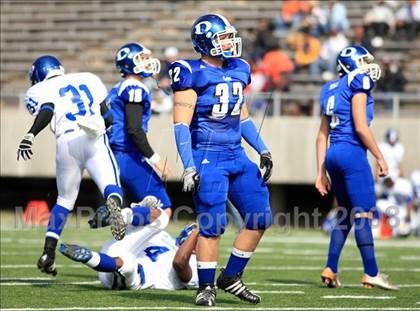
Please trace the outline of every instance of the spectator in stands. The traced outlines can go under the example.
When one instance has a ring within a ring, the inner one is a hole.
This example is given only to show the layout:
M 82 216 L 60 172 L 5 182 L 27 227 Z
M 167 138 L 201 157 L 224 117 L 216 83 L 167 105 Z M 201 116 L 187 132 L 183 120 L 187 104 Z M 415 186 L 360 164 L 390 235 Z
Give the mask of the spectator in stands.
M 420 31 L 420 1 L 413 0 L 409 0 L 399 9 L 396 15 L 396 24 L 397 38 L 406 38 L 410 40 L 414 39 L 415 37 L 419 35 Z
M 255 42 L 256 54 L 258 58 L 262 58 L 263 55 L 269 50 L 273 49 L 277 47 L 278 41 L 274 34 L 275 26 L 273 22 L 270 22 L 266 19 L 262 19 L 258 21 L 258 25 Z
M 276 18 L 276 27 L 279 32 L 283 32 L 288 29 L 292 28 L 295 29 L 299 27 L 301 23 L 302 18 L 310 11 L 311 7 L 309 1 L 284 0 L 282 4 L 281 14 Z
M 288 90 L 290 84 L 290 80 L 289 73 L 293 72 L 294 68 L 294 64 L 287 54 L 283 51 L 279 45 L 276 48 L 269 51 L 265 54 L 262 60 L 262 65 L 264 69 L 264 72 L 268 79 L 268 85 L 267 90 L 282 90 L 280 91 Z
M 290 35 L 288 39 L 289 45 L 295 49 L 295 55 L 296 71 L 298 72 L 304 69 L 309 69 L 309 73 L 314 76 L 317 77 L 319 74 L 318 66 L 317 62 L 319 58 L 320 54 L 321 44 L 319 39 L 311 35 L 309 27 L 305 26 L 298 33 Z
M 257 32 L 255 28 L 248 28 L 242 35 L 241 33 L 243 49 L 242 50 L 242 57 L 248 61 L 251 62 L 257 62 L 260 58 L 256 50 L 256 36 Z
M 309 10 L 307 14 L 303 17 L 302 25 L 308 25 L 311 30 L 311 34 L 317 37 L 321 36 L 325 34 L 327 30 L 327 11 L 320 7 L 319 1 L 309 1 Z
M 349 27 L 349 22 L 347 16 L 347 10 L 344 4 L 341 3 L 337 1 L 328 1 L 327 16 L 327 30 L 344 31 L 346 31 Z
M 388 35 L 390 31 L 394 28 L 395 24 L 395 19 L 394 12 L 386 5 L 385 1 L 380 1 L 370 9 L 366 14 L 364 18 L 364 23 L 367 34 L 378 38 L 378 39 L 374 38 L 374 40 L 379 42 L 379 38 L 382 38 Z M 377 45 L 382 45 L 381 43 Z
M 372 55 L 375 51 L 375 50 L 371 43 L 369 38 L 366 36 L 365 31 L 363 26 L 355 26 L 353 29 L 353 37 L 352 44 L 364 46 Z
M 157 92 L 155 92 L 152 105 L 152 109 L 154 113 L 166 113 L 172 111 L 172 106 L 173 106 L 170 83 L 170 78 L 168 73 L 168 69 L 171 63 L 178 59 L 178 49 L 175 47 L 167 47 L 164 52 L 165 59 L 161 63 L 161 69 L 159 77 L 159 88 Z
M 391 60 L 386 57 L 383 61 L 383 69 L 382 78 L 378 81 L 377 86 L 378 90 L 384 92 L 404 92 L 405 86 L 407 82 L 403 72 L 397 62 Z
M 387 58 L 382 60 L 383 66 L 382 78 L 378 81 L 377 86 L 377 90 L 385 93 L 400 92 L 404 92 L 405 87 L 407 83 L 407 79 L 406 79 L 402 70 L 398 63 Z M 392 111 L 392 99 L 385 99 L 385 109 L 388 111 Z
M 330 30 L 327 38 L 322 44 L 320 55 L 320 61 L 316 64 L 318 64 L 316 71 L 313 73 L 319 75 L 321 68 L 330 73 L 330 78 L 336 71 L 336 59 L 339 52 L 347 46 L 349 45 L 349 42 L 343 33 L 335 30 Z

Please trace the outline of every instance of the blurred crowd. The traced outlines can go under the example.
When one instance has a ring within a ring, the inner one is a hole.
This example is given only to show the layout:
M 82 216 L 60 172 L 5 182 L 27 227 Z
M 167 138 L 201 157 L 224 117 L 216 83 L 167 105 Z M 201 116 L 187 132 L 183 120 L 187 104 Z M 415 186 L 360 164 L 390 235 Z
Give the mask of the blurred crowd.
M 306 1 L 284 0 L 277 17 L 271 20 L 265 19 L 259 20 L 257 27 L 241 30 L 240 35 L 243 41 L 243 48 L 242 57 L 250 63 L 252 74 L 252 85 L 246 90 L 253 93 L 279 91 L 289 91 L 293 83 L 299 79 L 303 81 L 317 83 L 333 79 L 336 75 L 335 66 L 336 56 L 341 49 L 350 44 L 361 44 L 374 54 L 377 49 L 382 47 L 385 40 L 411 40 L 420 35 L 420 1 L 413 0 L 403 1 L 379 1 L 368 10 L 360 24 L 351 26 L 349 20 L 345 1 Z M 403 92 L 407 81 L 404 75 L 404 64 L 389 58 L 378 59 L 383 69 L 382 78 L 378 83 L 377 90 L 381 92 Z M 166 70 L 168 64 L 177 59 L 178 53 L 177 48 L 170 47 L 165 50 L 165 59 L 161 70 L 160 85 L 162 89 L 156 98 L 155 111 L 161 113 L 171 110 L 171 100 L 165 91 L 169 86 L 169 80 Z M 306 115 L 311 113 L 311 105 L 291 102 L 281 113 L 292 115 Z M 252 100 L 251 113 L 264 108 L 267 104 L 262 100 Z M 386 109 L 390 110 L 392 106 L 392 101 L 385 102 Z M 233 25 L 235 19 L 230 18 Z

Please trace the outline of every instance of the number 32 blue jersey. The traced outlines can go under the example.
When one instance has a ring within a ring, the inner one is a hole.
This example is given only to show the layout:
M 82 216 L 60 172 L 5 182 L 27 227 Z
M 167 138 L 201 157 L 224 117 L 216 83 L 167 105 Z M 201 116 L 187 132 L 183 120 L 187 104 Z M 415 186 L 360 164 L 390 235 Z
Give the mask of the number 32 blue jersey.
M 193 149 L 200 150 L 222 151 L 240 149 L 241 145 L 240 113 L 244 100 L 243 90 L 251 81 L 249 64 L 244 60 L 237 58 L 232 58 L 225 61 L 223 67 L 214 67 L 201 60 L 180 60 L 172 63 L 169 69 L 169 75 L 171 78 L 171 85 L 174 92 L 188 89 L 192 89 L 196 92 L 198 96 L 194 113 L 190 127 Z
M 364 71 L 356 70 L 337 80 L 326 83 L 321 90 L 320 101 L 322 113 L 328 117 L 330 122 L 330 143 L 345 142 L 363 146 L 355 130 L 352 114 L 352 97 L 359 93 L 367 93 L 367 119 L 369 126 L 373 119 L 374 113 L 374 100 L 371 91 L 374 86 L 373 80 Z

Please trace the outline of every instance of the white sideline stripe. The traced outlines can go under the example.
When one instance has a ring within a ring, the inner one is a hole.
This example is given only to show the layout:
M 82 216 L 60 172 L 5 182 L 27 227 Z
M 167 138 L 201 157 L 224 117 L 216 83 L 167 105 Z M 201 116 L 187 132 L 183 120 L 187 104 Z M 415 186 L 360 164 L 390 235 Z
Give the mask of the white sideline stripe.
M 247 285 L 258 286 L 279 287 L 313 287 L 315 283 L 307 283 L 309 284 L 301 283 L 263 283 L 251 282 L 247 282 Z M 395 284 L 399 287 L 404 288 L 415 288 L 420 287 L 420 283 L 415 283 L 413 284 Z M 345 288 L 350 287 L 362 287 L 362 286 L 361 282 L 360 284 L 343 284 L 344 289 Z
M 327 299 L 368 299 L 385 300 L 394 299 L 397 297 L 393 296 L 366 296 L 348 295 L 329 295 L 327 296 L 323 296 L 320 298 Z
M 257 290 L 253 290 L 254 293 L 261 294 L 293 294 L 303 294 L 306 292 L 302 291 L 275 291 Z
M 400 260 L 420 260 L 420 256 L 400 256 Z
M 15 265 L 11 264 L 7 264 L 5 265 L 1 265 L 0 268 L 3 269 L 12 269 L 31 268 L 36 269 L 36 264 L 17 264 Z M 73 264 L 65 265 L 57 264 L 56 267 L 61 268 L 86 268 L 86 266 L 82 264 Z
M 41 280 L 54 280 L 54 278 L 50 277 L 2 277 L 1 276 L 0 281 L 4 282 L 5 281 L 18 281 L 16 280 L 24 281 Z
M 203 310 L 202 307 L 139 307 L 132 306 L 130 307 L 120 307 L 116 306 L 112 307 L 69 307 L 47 308 L 5 308 L 0 310 L 7 311 L 69 311 L 88 310 L 92 311 L 111 310 Z M 352 311 L 363 311 L 378 310 L 377 307 L 306 307 L 266 307 L 268 308 L 260 307 L 211 307 L 211 310 L 230 310 L 263 311 L 267 310 L 274 311 L 309 311 L 313 310 L 318 311 L 338 310 L 343 311 L 347 310 Z M 407 307 L 381 307 L 380 310 L 391 311 L 420 310 L 420 308 L 414 307 L 415 308 Z
M 78 281 L 76 282 L 2 282 L 1 281 L 0 286 L 24 286 L 43 285 L 93 285 L 100 284 L 100 281 Z
M 270 271 L 271 270 L 275 271 L 277 270 L 281 271 L 296 270 L 306 270 L 311 271 L 316 270 L 314 271 L 321 269 L 317 266 L 260 266 L 262 267 L 256 266 L 251 266 L 246 268 L 248 270 Z M 400 268 L 387 268 L 382 270 L 392 272 L 420 272 L 420 268 L 406 268 L 408 269 Z M 349 268 L 342 269 L 342 271 L 363 271 L 363 267 L 347 267 Z

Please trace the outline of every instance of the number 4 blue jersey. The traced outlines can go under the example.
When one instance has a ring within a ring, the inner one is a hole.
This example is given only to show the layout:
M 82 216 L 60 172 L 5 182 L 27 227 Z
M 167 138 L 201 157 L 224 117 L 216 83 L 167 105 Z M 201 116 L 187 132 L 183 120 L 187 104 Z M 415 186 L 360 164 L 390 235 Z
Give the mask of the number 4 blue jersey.
M 192 89 L 196 92 L 198 96 L 194 113 L 190 127 L 193 149 L 200 150 L 222 151 L 240 149 L 241 145 L 240 113 L 244 100 L 243 91 L 250 82 L 250 68 L 247 62 L 238 58 L 232 58 L 225 61 L 223 67 L 214 67 L 201 60 L 180 60 L 172 63 L 169 69 L 169 73 L 171 80 L 171 85 L 174 92 L 188 89 Z
M 111 89 L 106 100 L 107 104 L 112 110 L 113 118 L 112 131 L 110 137 L 110 144 L 113 150 L 125 151 L 126 152 L 138 151 L 138 148 L 137 148 L 127 132 L 125 112 L 125 105 L 129 103 L 143 105 L 143 111 L 142 124 L 138 124 L 139 128 L 143 128 L 146 133 L 148 129 L 148 122 L 152 114 L 151 107 L 152 98 L 149 90 L 142 82 L 135 79 L 123 79 Z
M 330 143 L 347 142 L 357 145 L 362 145 L 362 144 L 355 130 L 352 114 L 352 97 L 359 93 L 367 93 L 367 119 L 369 126 L 373 119 L 374 113 L 374 100 L 371 91 L 374 86 L 373 80 L 365 73 L 359 70 L 355 70 L 341 78 L 337 80 L 326 83 L 321 90 L 320 101 L 322 113 L 327 116 L 330 122 Z

